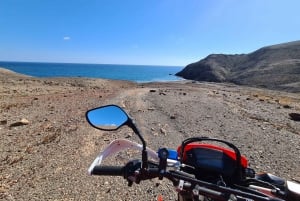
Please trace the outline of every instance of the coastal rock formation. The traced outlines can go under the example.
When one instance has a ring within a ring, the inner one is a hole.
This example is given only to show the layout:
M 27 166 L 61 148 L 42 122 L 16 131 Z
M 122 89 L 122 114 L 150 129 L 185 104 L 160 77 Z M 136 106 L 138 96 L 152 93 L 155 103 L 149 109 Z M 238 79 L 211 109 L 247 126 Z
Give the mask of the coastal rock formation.
M 293 92 L 300 92 L 300 41 L 286 43 L 265 47 L 251 53 L 247 54 L 225 55 L 227 54 L 212 54 L 197 62 L 188 65 L 181 71 L 175 75 L 191 80 L 214 82 L 229 82 L 237 84 L 258 87 L 262 87 L 272 89 L 283 90 Z

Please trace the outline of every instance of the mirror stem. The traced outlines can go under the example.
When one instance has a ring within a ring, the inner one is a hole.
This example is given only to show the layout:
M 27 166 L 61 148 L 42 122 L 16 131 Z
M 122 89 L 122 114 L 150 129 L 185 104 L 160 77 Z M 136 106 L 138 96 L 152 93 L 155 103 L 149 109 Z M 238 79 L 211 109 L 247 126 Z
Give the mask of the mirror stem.
M 143 148 L 142 153 L 142 169 L 144 170 L 148 168 L 148 157 L 146 147 L 146 143 L 139 130 L 136 126 L 134 122 L 130 117 L 128 122 L 129 126 L 130 127 L 133 129 L 134 133 L 136 133 L 141 141 L 142 143 Z

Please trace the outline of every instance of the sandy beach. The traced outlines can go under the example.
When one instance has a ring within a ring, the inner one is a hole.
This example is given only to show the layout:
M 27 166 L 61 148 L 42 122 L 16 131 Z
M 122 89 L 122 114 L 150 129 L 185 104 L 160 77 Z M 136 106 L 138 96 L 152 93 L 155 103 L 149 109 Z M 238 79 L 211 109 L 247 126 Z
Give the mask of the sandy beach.
M 158 194 L 162 194 L 165 200 L 176 200 L 176 195 L 171 183 L 166 180 L 160 181 L 156 180 L 143 182 L 139 185 L 133 185 L 130 189 L 123 178 L 111 177 L 92 177 L 87 175 L 87 168 L 99 152 L 114 139 L 125 138 L 138 142 L 138 138 L 126 127 L 116 132 L 110 132 L 99 131 L 89 126 L 85 119 L 85 112 L 89 109 L 108 104 L 116 104 L 121 106 L 135 119 L 147 142 L 149 147 L 155 150 L 162 146 L 176 149 L 183 139 L 194 136 L 205 136 L 223 139 L 234 143 L 249 160 L 250 167 L 254 168 L 257 172 L 266 171 L 288 179 L 300 180 L 300 122 L 292 120 L 288 114 L 295 113 L 300 113 L 300 94 L 259 89 L 226 84 L 187 81 L 139 84 L 123 81 L 77 78 L 58 78 L 44 79 L 25 76 L 0 68 L 0 200 L 155 200 Z M 110 164 L 122 165 L 130 158 L 137 155 L 137 152 L 127 151 L 106 162 Z

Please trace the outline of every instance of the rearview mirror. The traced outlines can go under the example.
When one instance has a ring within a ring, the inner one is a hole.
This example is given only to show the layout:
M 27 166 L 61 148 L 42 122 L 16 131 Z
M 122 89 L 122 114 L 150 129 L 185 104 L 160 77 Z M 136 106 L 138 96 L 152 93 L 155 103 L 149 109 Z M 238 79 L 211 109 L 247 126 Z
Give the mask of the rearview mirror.
M 106 105 L 108 106 L 104 106 L 93 109 L 86 112 L 86 118 L 89 123 L 89 124 L 98 129 L 102 130 L 111 131 L 116 130 L 122 126 L 125 125 L 129 126 L 139 138 L 141 140 L 142 144 L 142 169 L 146 169 L 148 166 L 148 161 L 147 156 L 148 154 L 146 148 L 146 143 L 139 130 L 136 126 L 134 122 L 127 114 L 123 109 L 116 105 Z
M 87 121 L 88 119 L 89 124 L 96 128 L 101 130 L 105 130 L 109 131 L 116 130 L 122 126 L 126 124 L 129 118 L 125 111 L 119 107 L 115 105 L 107 105 L 109 106 L 105 106 L 97 108 L 87 111 L 86 115 Z

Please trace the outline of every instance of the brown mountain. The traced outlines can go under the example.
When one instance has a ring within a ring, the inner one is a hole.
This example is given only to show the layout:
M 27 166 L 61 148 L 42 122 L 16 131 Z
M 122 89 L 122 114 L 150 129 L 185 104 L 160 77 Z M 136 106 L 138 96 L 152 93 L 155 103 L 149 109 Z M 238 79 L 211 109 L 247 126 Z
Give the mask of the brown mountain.
M 181 71 L 175 75 L 191 80 L 214 82 L 229 82 L 237 84 L 244 85 L 269 88 L 269 89 L 282 90 L 293 92 L 300 92 L 300 41 L 295 41 L 261 48 L 251 53 L 247 54 L 228 55 L 224 54 L 212 54 L 201 60 L 195 63 L 190 64 Z

